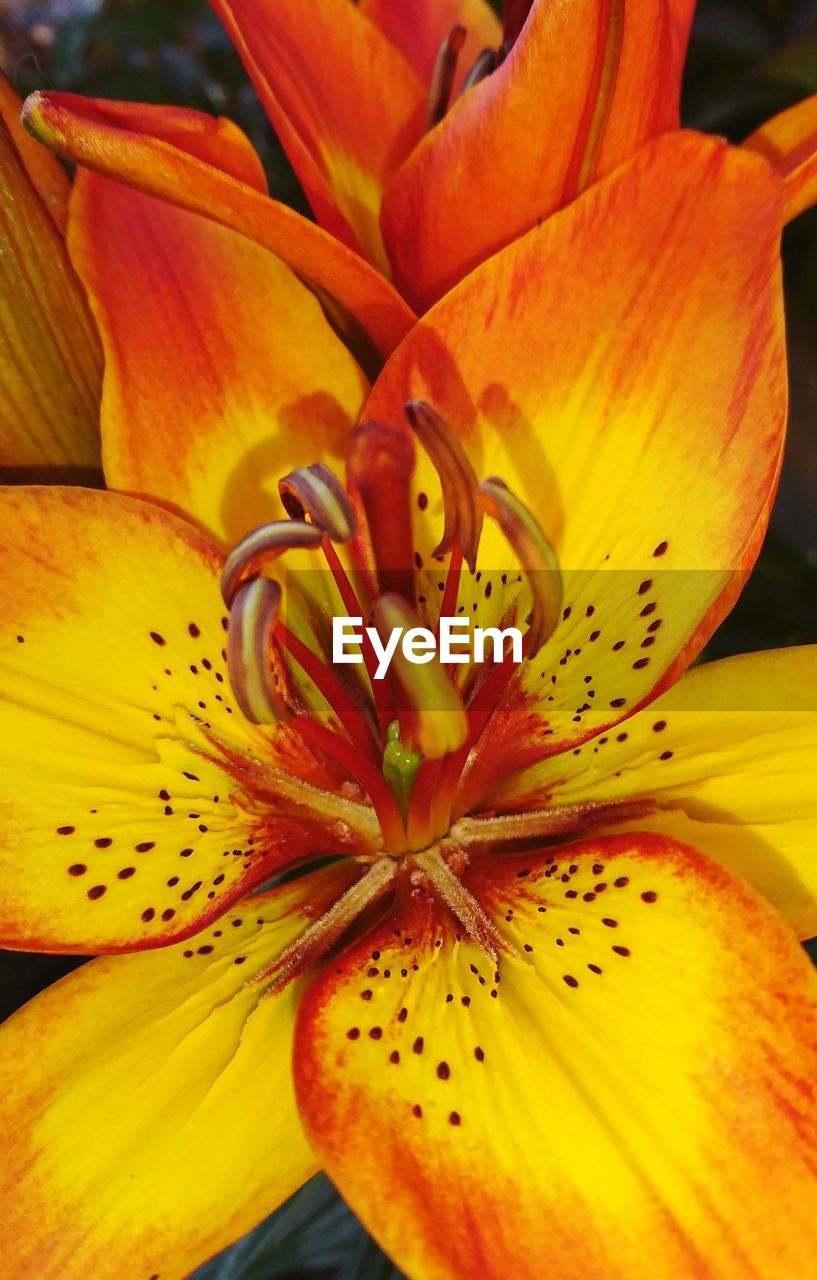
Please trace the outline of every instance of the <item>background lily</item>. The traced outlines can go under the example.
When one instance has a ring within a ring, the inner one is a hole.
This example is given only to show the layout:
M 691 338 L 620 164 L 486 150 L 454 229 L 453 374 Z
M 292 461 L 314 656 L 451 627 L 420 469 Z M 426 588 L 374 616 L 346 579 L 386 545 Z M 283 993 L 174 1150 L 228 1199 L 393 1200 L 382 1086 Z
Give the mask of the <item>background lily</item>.
M 20 1012 L 5 1028 L 4 1106 L 14 1121 L 4 1163 L 3 1246 L 15 1273 L 176 1278 L 245 1229 L 321 1165 L 409 1276 L 589 1276 L 806 1276 L 815 1243 L 815 978 L 790 926 L 814 934 L 815 653 L 808 649 L 741 658 L 679 678 L 731 604 L 762 539 L 778 473 L 785 420 L 785 368 L 778 254 L 784 189 L 766 161 L 705 138 L 675 135 L 655 142 L 568 208 L 491 259 L 436 306 L 398 349 L 355 416 L 366 385 L 307 290 L 288 284 L 293 361 L 309 335 L 316 367 L 311 381 L 272 402 L 283 497 L 267 496 L 267 531 L 225 559 L 216 539 L 235 540 L 260 499 L 252 445 L 262 407 L 288 362 L 253 365 L 255 310 L 229 307 L 251 270 L 261 299 L 277 263 L 224 230 L 168 206 L 146 205 L 162 222 L 119 258 L 78 229 L 76 246 L 107 343 L 104 442 L 120 486 L 143 496 L 24 488 L 0 494 L 9 565 L 2 583 L 4 715 L 3 938 L 9 946 L 114 953 L 83 967 Z M 389 751 L 391 711 L 321 668 L 319 593 L 302 632 L 259 571 L 264 556 L 283 552 L 273 567 L 326 564 L 340 596 L 369 591 L 375 618 L 412 610 L 431 623 L 445 604 L 488 620 L 532 617 L 527 661 L 455 683 L 444 669 L 393 689 L 402 752 Z M 338 860 L 261 894 L 246 895 L 277 871 L 333 854 Z M 267 631 L 275 626 L 277 686 L 256 656 Z M 756 1212 L 773 1184 L 787 1214 Z M 346 462 L 346 486 L 309 464 Z M 342 410 L 312 421 L 307 405 L 319 397 Z M 398 800 L 413 777 L 405 826 Z
M 69 261 L 64 238 L 68 216 L 69 181 L 57 159 L 30 138 L 20 123 L 20 100 L 0 72 L 0 478 L 6 483 L 12 480 L 58 479 L 64 482 L 92 483 L 99 469 L 99 401 L 102 373 L 100 348 L 81 285 Z
M 401 0 L 321 0 L 305 9 L 302 0 L 214 0 L 255 85 L 325 235 L 283 205 L 260 197 L 258 177 L 232 171 L 228 157 L 201 145 L 212 126 L 177 112 L 50 93 L 34 96 L 27 108 L 26 121 L 37 136 L 84 165 L 214 218 L 271 248 L 361 325 L 381 354 L 388 354 L 419 314 L 479 262 L 565 205 L 659 134 L 678 129 L 680 84 L 693 5 L 687 0 L 570 0 L 509 3 L 503 31 L 484 0 L 404 5 Z M 749 140 L 788 175 L 801 151 L 811 156 L 814 104 L 808 99 Z M 434 68 L 453 27 L 467 33 L 452 70 L 452 93 L 463 87 L 463 74 L 475 61 L 482 75 L 445 110 L 446 93 Z M 799 178 L 810 202 L 813 180 L 809 167 Z M 486 49 L 499 51 L 493 60 L 479 57 Z

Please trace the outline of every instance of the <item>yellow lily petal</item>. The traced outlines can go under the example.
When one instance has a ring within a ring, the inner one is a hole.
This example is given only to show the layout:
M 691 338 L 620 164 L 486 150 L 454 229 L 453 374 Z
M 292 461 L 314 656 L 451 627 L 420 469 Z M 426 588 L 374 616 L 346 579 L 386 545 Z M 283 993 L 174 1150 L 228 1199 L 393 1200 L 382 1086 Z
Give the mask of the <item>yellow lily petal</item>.
M 782 189 L 762 159 L 698 134 L 677 133 L 656 140 L 578 200 L 481 266 L 422 318 L 389 361 L 374 388 L 364 414 L 399 429 L 408 400 L 428 401 L 459 439 L 479 480 L 496 473 L 523 501 L 557 555 L 565 601 L 560 624 L 506 696 L 473 766 L 467 799 L 478 800 L 503 772 L 576 744 L 620 719 L 681 674 L 727 611 L 759 546 L 774 493 L 787 411 L 779 250 Z M 424 455 L 418 455 L 414 490 L 427 496 L 414 522 L 415 550 L 428 565 L 444 524 L 439 478 Z M 518 565 L 494 521 L 485 521 L 478 557 L 480 599 L 493 586 L 492 604 L 499 615 L 503 575 L 515 583 Z
M 601 804 L 645 798 L 657 807 L 629 825 L 688 841 L 748 880 L 776 906 L 804 939 L 817 935 L 817 646 L 742 655 L 701 666 L 687 673 L 673 689 L 612 732 L 590 740 L 570 755 L 555 757 L 521 773 L 485 802 L 501 809 L 592 802 Z
M 248 980 L 278 954 L 348 884 L 349 872 L 335 866 L 283 888 L 247 900 L 203 934 L 155 953 L 91 961 L 45 992 L 12 1018 L 0 1034 L 5 1142 L 0 1184 L 4 1203 L 0 1234 L 5 1270 L 13 1276 L 59 1276 L 64 1280 L 121 1280 L 122 1276 L 181 1280 L 198 1264 L 248 1230 L 316 1171 L 317 1163 L 304 1136 L 294 1103 L 290 1057 L 298 984 L 267 1000 Z
M 489 856 L 471 861 L 461 878 L 517 952 L 495 962 L 461 936 L 458 925 L 417 887 L 394 913 L 333 965 L 308 991 L 299 1014 L 295 1045 L 296 1096 L 310 1141 L 339 1190 L 404 1272 L 431 1280 L 542 1280 L 670 1280 L 705 1275 L 708 1280 L 809 1280 L 817 1241 L 817 1121 L 813 1085 L 817 1068 L 817 976 L 785 923 L 753 890 L 695 851 L 659 837 L 637 835 L 580 842 L 543 854 Z M 772 1189 L 779 1211 L 762 1211 Z
M 19 104 L 8 83 L 0 79 L 0 477 L 5 483 L 40 478 L 92 484 L 99 470 L 98 412 L 101 375 L 101 352 L 80 283 L 69 262 L 62 233 L 66 179 L 54 176 L 54 157 L 38 158 L 39 149 L 11 119 Z
M 34 950 L 92 952 L 151 947 L 191 934 L 281 867 L 319 852 L 341 852 L 347 830 L 373 825 L 367 808 L 345 805 L 342 830 L 328 831 L 312 788 L 305 787 L 276 804 L 275 749 L 269 734 L 245 721 L 232 698 L 226 675 L 224 609 L 218 585 L 223 556 L 189 524 L 153 504 L 92 490 L 0 489 L 0 537 L 7 554 L 0 587 L 0 772 L 3 778 L 3 819 L 0 831 L 0 865 L 4 887 L 0 908 L 2 945 Z M 353 837 L 348 852 L 371 852 L 372 837 Z M 309 761 L 304 758 L 299 775 L 308 777 Z
M 206 219 L 86 172 L 77 177 L 69 241 L 74 261 L 92 300 L 106 352 L 102 430 L 105 474 L 108 486 L 152 498 L 191 518 L 224 544 L 233 545 L 252 528 L 284 514 L 276 486 L 281 475 L 319 459 L 337 467 L 369 384 L 332 329 L 313 295 L 278 258 L 241 236 Z
M 817 201 L 817 95 L 813 95 L 769 120 L 745 140 L 744 147 L 761 155 L 772 165 L 783 181 L 786 199 L 785 216 L 788 222 Z

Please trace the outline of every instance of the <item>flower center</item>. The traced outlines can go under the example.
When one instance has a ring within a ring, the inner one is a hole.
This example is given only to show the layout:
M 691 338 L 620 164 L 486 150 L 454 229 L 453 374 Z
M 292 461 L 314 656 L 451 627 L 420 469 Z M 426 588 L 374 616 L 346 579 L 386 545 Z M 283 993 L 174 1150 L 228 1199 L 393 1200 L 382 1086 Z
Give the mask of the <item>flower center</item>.
M 393 858 L 430 848 L 449 832 L 456 790 L 470 752 L 521 662 L 533 657 L 557 624 L 561 602 L 561 580 L 554 552 L 534 517 L 503 482 L 494 476 L 480 484 L 458 438 L 429 404 L 417 400 L 406 405 L 407 426 L 395 429 L 376 422 L 365 423 L 355 431 L 349 451 L 347 489 L 323 463 L 296 470 L 280 480 L 279 491 L 287 517 L 250 532 L 226 558 L 221 591 L 229 610 L 228 669 L 235 697 L 248 718 L 258 724 L 288 723 L 311 747 L 335 760 L 369 797 L 380 824 L 384 852 Z M 443 620 L 457 617 L 465 565 L 475 574 L 485 518 L 496 523 L 523 570 L 510 603 L 482 606 L 497 623 L 481 664 L 470 653 L 445 662 L 433 651 L 416 660 L 396 639 L 420 631 L 436 640 Z M 442 575 L 439 611 L 431 612 L 418 584 L 411 511 L 411 483 L 415 462 L 414 439 L 421 445 L 439 477 L 443 514 L 442 536 L 430 556 Z M 360 651 L 354 667 L 333 663 L 328 638 L 338 617 L 359 625 Z M 524 599 L 530 603 L 524 638 L 514 653 L 511 624 L 521 620 Z M 305 554 L 324 562 L 319 574 L 298 568 Z

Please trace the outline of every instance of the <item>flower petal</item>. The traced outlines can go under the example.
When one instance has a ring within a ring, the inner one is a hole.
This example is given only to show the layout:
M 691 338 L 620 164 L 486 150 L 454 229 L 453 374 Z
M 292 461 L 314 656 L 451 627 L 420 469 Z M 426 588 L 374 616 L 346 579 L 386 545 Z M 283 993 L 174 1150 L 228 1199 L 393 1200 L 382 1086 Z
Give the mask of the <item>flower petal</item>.
M 530 508 L 559 557 L 564 593 L 563 619 L 495 718 L 485 746 L 483 792 L 513 768 L 581 741 L 631 712 L 683 671 L 730 606 L 765 528 L 780 461 L 787 404 L 779 263 L 781 186 L 763 160 L 699 135 L 677 133 L 655 141 L 574 204 L 485 263 L 423 318 L 394 355 L 375 385 L 365 416 L 397 426 L 409 399 L 427 400 L 461 439 L 479 479 L 497 472 Z M 414 483 L 429 498 L 425 515 L 415 514 L 415 548 L 426 564 L 443 525 L 439 480 L 423 456 L 418 458 Z M 495 524 L 485 521 L 478 560 L 483 596 L 490 576 L 496 603 L 502 571 L 519 571 Z
M 461 24 L 466 29 L 466 38 L 460 51 L 453 88 L 455 93 L 478 56 L 486 48 L 498 48 L 502 41 L 502 25 L 485 0 L 420 0 L 409 7 L 401 0 L 361 0 L 359 8 L 406 57 L 424 85 L 430 84 L 439 49 L 454 24 Z
M 303 1133 L 294 1102 L 290 1055 L 298 984 L 267 1000 L 246 980 L 276 956 L 347 885 L 348 872 L 335 866 L 283 888 L 244 901 L 236 911 L 191 941 L 148 954 L 91 961 L 33 1000 L 2 1029 L 3 1104 L 6 1137 L 1 1175 L 5 1208 L 0 1229 L 5 1267 L 14 1275 L 58 1275 L 68 1280 L 117 1280 L 124 1275 L 179 1280 L 205 1259 L 249 1229 L 316 1171 L 317 1164 Z
M 54 155 L 33 140 L 23 126 L 20 118 L 22 102 L 6 77 L 0 71 L 0 117 L 7 127 L 16 150 L 35 188 L 59 230 L 64 232 L 67 226 L 70 183 L 65 170 Z
M 611 733 L 586 742 L 577 753 L 551 759 L 520 774 L 487 800 L 498 809 L 588 801 L 603 804 L 645 798 L 658 808 L 636 820 L 639 829 L 655 830 L 693 844 L 747 879 L 777 907 L 804 939 L 817 935 L 817 864 L 813 855 L 817 838 L 817 646 L 742 655 L 697 667 L 686 674 L 673 689 Z
M 383 188 L 421 134 L 425 99 L 419 82 L 402 56 L 348 0 L 312 0 L 307 22 L 300 0 L 211 0 L 235 44 L 320 224 L 352 248 L 361 249 L 373 264 L 385 272 L 388 268 L 378 223 Z
M 2 945 L 37 950 L 89 952 L 153 946 L 191 934 L 274 870 L 312 854 L 343 851 L 304 795 L 288 818 L 272 794 L 260 800 L 265 768 L 275 761 L 269 735 L 244 721 L 227 686 L 219 576 L 223 557 L 194 527 L 154 505 L 115 495 L 81 490 L 17 488 L 0 491 L 0 532 L 6 555 L 0 590 L 2 625 L 0 636 L 0 768 L 4 781 L 0 858 L 4 888 L 0 912 Z M 345 816 L 355 823 L 363 808 L 354 804 Z
M 767 121 L 743 142 L 745 147 L 765 157 L 782 178 L 786 196 L 785 217 L 788 222 L 817 201 L 817 95 L 813 95 Z
M 48 162 L 34 158 L 41 149 L 29 139 L 21 143 L 19 127 L 6 122 L 13 114 L 16 97 L 6 82 L 0 81 L 0 479 L 6 483 L 36 478 L 92 484 L 99 471 L 98 413 L 102 355 L 81 286 L 69 262 L 61 228 L 63 194 Z
M 536 0 L 518 41 L 497 71 L 462 97 L 442 123 L 427 135 L 396 174 L 383 204 L 382 231 L 398 287 L 414 306 L 423 310 L 486 257 L 569 202 L 594 179 L 609 173 L 654 135 L 677 128 L 681 73 L 692 8 L 691 0 L 621 0 L 570 0 L 558 5 Z
M 200 524 L 218 540 L 232 546 L 248 531 L 283 513 L 277 491 L 277 480 L 291 469 L 320 460 L 337 465 L 368 386 L 357 365 L 329 326 L 316 299 L 279 259 L 247 240 L 203 218 L 89 173 L 80 173 L 72 205 L 70 251 L 93 303 L 107 355 L 102 422 L 105 475 L 109 486 L 159 500 Z
M 111 103 L 58 93 L 37 94 L 27 100 L 24 113 L 26 127 L 54 150 L 93 171 L 197 213 L 234 230 L 272 251 L 316 289 L 319 297 L 334 306 L 338 323 L 351 331 L 356 340 L 366 336 L 383 354 L 388 354 L 412 326 L 414 315 L 386 279 L 351 250 L 320 228 L 235 176 L 222 148 L 209 145 L 220 138 L 203 123 L 200 130 L 180 127 L 179 119 L 155 108 L 149 114 L 139 104 Z
M 565 846 L 553 855 L 493 856 L 472 862 L 463 878 L 519 953 L 495 963 L 457 933 L 458 926 L 415 889 L 399 911 L 348 952 L 308 991 L 299 1014 L 295 1045 L 296 1094 L 307 1133 L 329 1176 L 380 1243 L 409 1275 L 461 1280 L 554 1275 L 563 1280 L 669 1280 L 706 1274 L 708 1280 L 807 1277 L 817 1239 L 817 1123 L 813 1087 L 817 1068 L 817 977 L 784 921 L 747 886 L 694 851 L 669 840 L 636 834 Z M 772 1186 L 786 1213 L 757 1212 Z

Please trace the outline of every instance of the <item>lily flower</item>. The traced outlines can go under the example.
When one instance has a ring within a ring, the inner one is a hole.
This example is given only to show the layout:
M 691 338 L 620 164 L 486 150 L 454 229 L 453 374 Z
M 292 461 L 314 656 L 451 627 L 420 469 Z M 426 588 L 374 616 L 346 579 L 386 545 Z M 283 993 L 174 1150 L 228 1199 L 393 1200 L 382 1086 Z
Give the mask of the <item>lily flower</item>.
M 690 0 L 569 0 L 556 6 L 548 0 L 507 0 L 503 27 L 484 0 L 359 0 L 318 0 L 305 10 L 302 0 L 212 0 L 242 58 L 323 231 L 267 196 L 262 176 L 232 169 L 228 155 L 212 148 L 214 123 L 194 113 L 47 93 L 34 95 L 26 107 L 26 123 L 38 137 L 79 163 L 233 227 L 277 253 L 333 305 L 348 333 L 361 328 L 381 356 L 389 354 L 420 313 L 487 257 L 562 208 L 657 135 L 678 130 L 680 86 L 693 5 Z M 768 122 L 747 144 L 774 158 L 784 173 L 797 152 L 811 157 L 815 98 Z M 811 200 L 814 181 L 810 167 L 803 178 Z
M 5 784 L 0 934 L 6 946 L 101 955 L 36 998 L 3 1028 L 3 1255 L 10 1274 L 175 1280 L 246 1230 L 321 1167 L 409 1277 L 711 1278 L 807 1277 L 817 1242 L 817 978 L 796 939 L 817 933 L 815 650 L 806 648 L 733 658 L 683 674 L 732 604 L 763 538 L 781 461 L 787 396 L 779 253 L 785 188 L 765 159 L 692 134 L 654 140 L 571 206 L 498 253 L 444 298 L 408 335 L 370 390 L 309 291 L 267 252 L 211 222 L 93 177 L 79 185 L 75 245 L 105 341 L 104 458 L 117 493 L 41 487 L 0 491 L 3 546 L 0 739 Z M 401 663 L 384 683 L 330 666 L 330 616 L 360 614 L 383 628 L 457 615 L 525 629 L 524 657 L 475 667 Z M 98 234 L 82 208 L 95 185 Z M 786 1212 L 760 1212 L 771 1188 Z
M 32 139 L 20 124 L 21 101 L 0 72 L 0 477 L 5 483 L 23 480 L 58 479 L 65 483 L 92 483 L 99 470 L 99 400 L 102 374 L 100 348 L 81 285 L 70 262 L 65 244 L 69 187 L 68 179 L 57 159 Z

